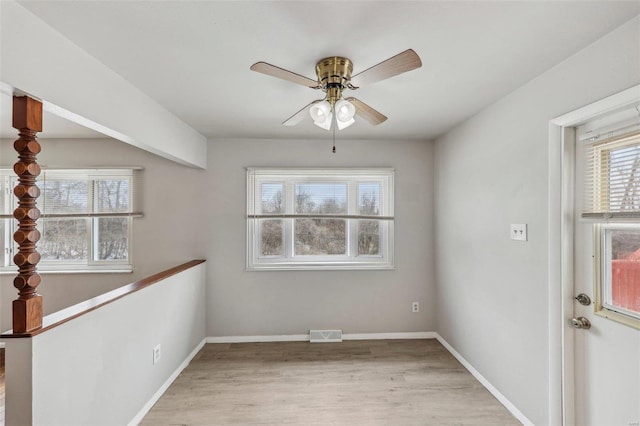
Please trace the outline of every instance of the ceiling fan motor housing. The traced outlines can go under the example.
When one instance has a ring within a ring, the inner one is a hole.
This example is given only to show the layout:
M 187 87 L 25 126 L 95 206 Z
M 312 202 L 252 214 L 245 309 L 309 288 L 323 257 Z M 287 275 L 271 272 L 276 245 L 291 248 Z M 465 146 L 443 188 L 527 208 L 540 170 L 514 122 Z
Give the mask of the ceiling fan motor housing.
M 316 72 L 319 83 L 327 94 L 327 99 L 332 105 L 340 99 L 342 90 L 345 89 L 350 81 L 353 68 L 352 62 L 347 58 L 336 56 L 321 59 L 316 65 Z

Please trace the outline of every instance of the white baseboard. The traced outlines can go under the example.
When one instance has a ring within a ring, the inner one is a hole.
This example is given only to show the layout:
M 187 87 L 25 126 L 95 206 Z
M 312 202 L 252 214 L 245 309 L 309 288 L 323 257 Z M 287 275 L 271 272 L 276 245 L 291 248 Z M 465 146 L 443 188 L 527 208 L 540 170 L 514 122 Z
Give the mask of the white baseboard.
M 525 426 L 534 426 L 534 423 L 530 421 L 527 417 L 481 374 L 464 358 L 443 338 L 437 333 L 435 333 L 435 338 L 460 362 L 484 387 L 509 411 Z
M 299 335 L 270 335 L 248 336 L 222 336 L 206 337 L 206 343 L 245 343 L 268 342 L 280 342 L 303 341 L 309 341 L 309 334 L 301 334 Z
M 153 406 L 161 397 L 180 374 L 189 364 L 195 356 L 203 347 L 207 341 L 206 337 L 195 348 L 163 384 L 154 394 L 138 413 L 128 424 L 128 426 L 136 426 L 141 422 L 146 414 L 150 411 Z
M 397 339 L 429 339 L 436 338 L 437 333 L 433 332 L 397 332 L 393 333 L 361 333 L 343 334 L 343 340 L 379 340 L 390 339 L 388 340 Z
M 297 335 L 273 335 L 251 336 L 215 336 L 206 338 L 206 343 L 244 343 L 267 342 L 309 341 L 309 334 L 299 334 Z M 369 340 L 392 339 L 419 339 L 436 338 L 437 333 L 433 332 L 399 332 L 395 333 L 351 333 L 342 335 L 343 340 Z

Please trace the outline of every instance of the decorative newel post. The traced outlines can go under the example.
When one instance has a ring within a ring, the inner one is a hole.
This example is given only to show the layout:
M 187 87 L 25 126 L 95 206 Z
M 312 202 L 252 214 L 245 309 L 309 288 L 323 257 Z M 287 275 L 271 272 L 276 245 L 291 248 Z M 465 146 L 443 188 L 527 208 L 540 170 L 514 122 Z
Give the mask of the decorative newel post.
M 41 277 L 36 271 L 36 266 L 40 259 L 40 255 L 36 250 L 36 244 L 40 237 L 40 233 L 36 228 L 36 221 L 40 216 L 40 212 L 36 205 L 36 199 L 40 196 L 40 191 L 36 184 L 36 179 L 41 170 L 36 160 L 36 156 L 42 150 L 36 138 L 36 133 L 42 131 L 42 103 L 26 96 L 19 97 L 13 96 L 13 127 L 19 130 L 19 139 L 15 141 L 14 148 L 18 153 L 19 160 L 14 166 L 14 170 L 18 177 L 18 184 L 14 189 L 14 193 L 18 199 L 18 205 L 13 214 L 18 223 L 18 229 L 14 234 L 14 239 L 18 245 L 19 251 L 14 257 L 14 261 L 18 268 L 18 275 L 14 280 L 14 286 L 19 290 L 19 298 L 13 301 L 13 333 L 26 333 L 41 327 L 43 314 L 42 297 L 37 292 L 37 287 L 41 281 Z

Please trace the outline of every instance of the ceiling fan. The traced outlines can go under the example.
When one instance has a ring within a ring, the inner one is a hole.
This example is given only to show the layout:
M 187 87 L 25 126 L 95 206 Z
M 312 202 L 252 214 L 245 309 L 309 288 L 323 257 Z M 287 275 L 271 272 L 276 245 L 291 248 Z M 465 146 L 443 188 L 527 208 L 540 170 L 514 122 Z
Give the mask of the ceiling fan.
M 325 97 L 311 102 L 286 120 L 282 124 L 286 126 L 293 126 L 304 120 L 307 109 L 315 124 L 323 129 L 330 130 L 334 116 L 337 127 L 341 130 L 354 123 L 355 113 L 373 125 L 383 123 L 388 118 L 363 102 L 353 97 L 343 98 L 343 90 L 355 90 L 364 85 L 374 83 L 418 68 L 422 66 L 421 60 L 414 50 L 409 49 L 352 76 L 353 64 L 351 60 L 344 57 L 334 56 L 321 59 L 316 65 L 317 80 L 312 79 L 265 62 L 257 62 L 250 67 L 251 70 L 275 77 L 325 92 Z

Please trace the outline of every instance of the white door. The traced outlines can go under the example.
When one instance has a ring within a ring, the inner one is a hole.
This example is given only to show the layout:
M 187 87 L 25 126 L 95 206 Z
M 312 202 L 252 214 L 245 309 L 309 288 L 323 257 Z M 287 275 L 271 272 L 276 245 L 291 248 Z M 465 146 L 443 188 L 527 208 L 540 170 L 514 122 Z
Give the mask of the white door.
M 640 331 L 629 326 L 595 314 L 593 301 L 588 307 L 574 301 L 574 318 L 585 317 L 591 324 L 591 329 L 575 329 L 574 334 L 574 372 L 575 424 L 582 426 L 606 426 L 610 425 L 633 426 L 640 426 Z M 577 222 L 575 239 L 576 257 L 575 280 L 575 295 L 583 293 L 594 299 L 594 270 L 595 250 L 593 225 Z
M 583 160 L 583 147 L 589 143 L 586 139 L 581 142 L 578 134 L 576 152 L 574 235 L 574 296 L 581 294 L 587 295 L 592 302 L 574 300 L 573 311 L 574 325 L 566 325 L 569 336 L 573 333 L 573 382 L 574 414 L 568 416 L 569 422 L 581 426 L 640 426 L 640 329 L 636 328 L 640 323 L 640 319 L 634 321 L 634 313 L 640 317 L 640 219 L 630 219 L 593 220 L 589 221 L 582 216 L 583 207 L 589 204 L 589 197 L 584 196 L 585 188 L 590 185 L 584 182 L 585 168 L 589 169 L 589 160 Z M 625 166 L 611 166 L 613 159 L 625 157 L 625 146 L 607 151 L 605 173 L 614 173 L 613 169 L 620 170 Z M 630 167 L 635 171 L 635 165 L 640 165 L 640 160 Z M 620 140 L 618 132 L 612 140 Z M 627 195 L 630 190 L 628 186 L 623 189 Z M 599 310 L 599 305 L 605 305 L 605 309 Z M 605 158 L 605 154 L 597 153 L 601 158 Z M 588 329 L 584 320 L 591 324 Z

